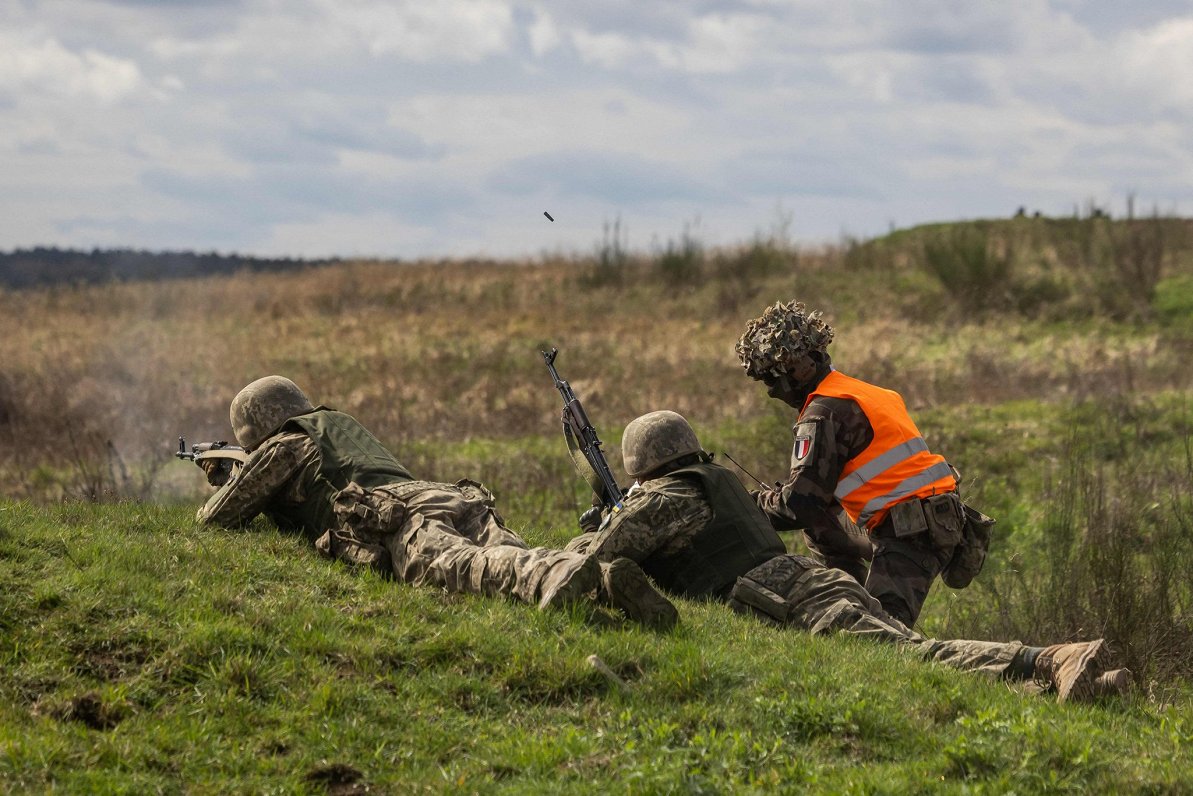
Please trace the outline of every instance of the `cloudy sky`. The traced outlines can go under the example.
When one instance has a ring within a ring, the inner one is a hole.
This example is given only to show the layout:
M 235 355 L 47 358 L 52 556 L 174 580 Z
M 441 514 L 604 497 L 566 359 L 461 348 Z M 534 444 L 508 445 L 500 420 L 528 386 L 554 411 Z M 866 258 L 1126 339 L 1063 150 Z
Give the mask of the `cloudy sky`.
M 52 0 L 0 0 L 0 250 L 37 245 L 211 250 L 261 255 L 413 257 L 591 252 L 607 223 L 619 218 L 633 248 L 648 249 L 679 237 L 686 227 L 710 246 L 741 242 L 787 223 L 794 240 L 807 243 L 870 235 L 926 221 L 1013 214 L 1017 207 L 1062 215 L 1094 202 L 1120 214 L 1133 194 L 1137 206 L 1193 214 L 1193 0 L 1011 0 L 999 3 L 955 0 L 553 0 Z

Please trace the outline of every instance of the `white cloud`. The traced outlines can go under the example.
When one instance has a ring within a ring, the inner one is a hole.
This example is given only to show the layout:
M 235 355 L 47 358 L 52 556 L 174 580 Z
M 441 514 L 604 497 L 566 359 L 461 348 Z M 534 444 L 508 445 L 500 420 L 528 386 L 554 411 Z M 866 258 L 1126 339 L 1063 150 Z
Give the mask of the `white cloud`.
M 562 41 L 560 33 L 553 19 L 546 12 L 540 12 L 535 14 L 534 22 L 529 26 L 528 33 L 533 53 L 537 56 L 541 56 L 559 47 Z
M 508 49 L 513 26 L 512 10 L 508 3 L 497 0 L 458 0 L 449 3 L 408 0 L 401 2 L 379 2 L 375 0 L 317 0 L 316 5 L 328 26 L 343 28 L 364 42 L 369 52 L 375 55 L 392 55 L 412 61 L 437 61 L 447 59 L 472 63 Z
M 593 32 L 581 27 L 574 27 L 567 30 L 568 37 L 581 58 L 587 62 L 610 70 L 631 68 L 643 64 L 654 64 L 666 70 L 687 74 L 730 74 L 751 63 L 757 62 L 771 50 L 770 34 L 774 29 L 763 16 L 750 14 L 710 14 L 693 17 L 685 23 L 682 37 L 668 37 L 656 35 L 630 35 L 617 31 Z
M 1120 45 L 1121 58 L 1120 65 L 1132 90 L 1149 94 L 1163 107 L 1188 113 L 1193 102 L 1193 16 L 1165 22 L 1151 29 L 1127 34 Z
M 0 33 L 0 89 L 19 95 L 27 93 L 55 96 L 69 99 L 94 101 L 105 104 L 115 103 L 137 92 L 144 84 L 140 69 L 134 61 L 110 55 L 89 46 L 73 52 L 52 36 L 39 38 Z
M 562 149 L 603 147 L 612 148 L 633 147 L 660 155 L 665 149 L 674 152 L 683 146 L 681 139 L 690 125 L 690 117 L 682 110 L 646 100 L 623 88 L 596 89 L 560 88 L 547 95 L 534 91 L 494 94 L 422 95 L 394 102 L 390 109 L 390 123 L 400 124 L 426 140 L 440 142 L 455 160 L 472 168 L 492 168 L 505 160 Z
M 580 56 L 585 62 L 594 64 L 607 69 L 615 69 L 627 65 L 636 58 L 647 52 L 650 48 L 640 41 L 619 33 L 591 33 L 585 30 L 573 30 L 570 37 L 572 42 Z

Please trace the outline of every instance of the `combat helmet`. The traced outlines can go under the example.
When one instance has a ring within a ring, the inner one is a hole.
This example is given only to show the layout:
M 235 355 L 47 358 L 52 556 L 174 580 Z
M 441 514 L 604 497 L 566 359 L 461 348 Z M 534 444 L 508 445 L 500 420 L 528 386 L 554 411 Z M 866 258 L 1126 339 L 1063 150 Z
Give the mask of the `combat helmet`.
M 230 409 L 230 421 L 238 442 L 247 449 L 254 449 L 275 432 L 290 418 L 313 411 L 314 408 L 307 397 L 297 385 L 288 378 L 272 375 L 255 380 L 242 389 L 232 401 Z
M 809 312 L 801 301 L 791 301 L 786 303 L 778 302 L 766 309 L 761 317 L 750 320 L 735 349 L 746 372 L 751 378 L 764 381 L 769 378 L 787 376 L 798 384 L 805 383 L 813 378 L 818 363 L 828 360 L 827 348 L 833 339 L 834 329 L 823 321 L 819 311 Z
M 698 453 L 702 450 L 694 430 L 683 416 L 673 411 L 661 410 L 643 415 L 633 420 L 626 426 L 622 441 L 623 465 L 628 476 L 638 478 L 654 471 L 666 464 L 686 455 Z

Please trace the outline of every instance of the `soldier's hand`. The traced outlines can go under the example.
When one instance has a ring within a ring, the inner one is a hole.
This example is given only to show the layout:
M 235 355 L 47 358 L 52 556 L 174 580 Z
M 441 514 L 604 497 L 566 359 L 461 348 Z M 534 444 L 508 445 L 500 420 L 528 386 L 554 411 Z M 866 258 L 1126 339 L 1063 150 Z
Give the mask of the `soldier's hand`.
M 583 533 L 590 533 L 599 530 L 603 517 L 601 507 L 597 506 L 593 506 L 582 514 L 579 519 L 579 525 Z
M 224 485 L 230 480 L 232 473 L 232 460 L 225 458 L 213 458 L 200 459 L 196 462 L 204 471 L 211 486 L 220 487 Z

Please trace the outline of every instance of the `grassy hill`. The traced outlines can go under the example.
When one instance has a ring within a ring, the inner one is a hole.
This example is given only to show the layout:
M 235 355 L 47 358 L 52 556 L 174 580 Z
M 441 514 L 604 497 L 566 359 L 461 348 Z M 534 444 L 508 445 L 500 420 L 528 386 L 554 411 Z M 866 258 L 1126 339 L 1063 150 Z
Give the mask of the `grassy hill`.
M 643 257 L 606 240 L 591 256 L 518 263 L 344 263 L 281 273 L 0 291 L 0 661 L 0 790 L 83 792 L 746 792 L 755 791 L 898 792 L 1189 791 L 1193 641 L 1193 472 L 1190 356 L 1193 352 L 1193 237 L 1187 220 L 1092 218 L 1019 219 L 924 227 L 810 252 L 767 237 L 733 249 L 707 250 L 688 237 Z M 708 450 L 726 452 L 768 482 L 786 472 L 792 415 L 741 374 L 732 346 L 747 321 L 772 302 L 796 297 L 823 311 L 838 333 L 831 350 L 839 369 L 901 391 L 930 444 L 963 472 L 965 498 L 999 519 L 992 561 L 969 590 L 935 588 L 920 624 L 927 634 L 1050 642 L 1105 635 L 1139 676 L 1139 695 L 1124 705 L 1064 706 L 872 646 L 769 629 L 716 606 L 681 603 L 682 628 L 667 636 L 645 633 L 599 611 L 549 615 L 509 602 L 441 596 L 345 571 L 262 522 L 243 534 L 198 529 L 190 518 L 208 490 L 198 469 L 171 456 L 181 432 L 192 441 L 228 438 L 227 403 L 243 384 L 268 372 L 291 376 L 317 400 L 357 415 L 422 478 L 484 480 L 509 521 L 535 543 L 563 543 L 589 498 L 573 473 L 558 432 L 558 401 L 538 352 L 548 344 L 597 425 L 616 471 L 621 427 L 641 412 L 670 407 L 690 418 Z M 626 683 L 612 682 L 586 661 L 595 653 Z
M 0 706 L 0 783 L 12 792 L 141 793 L 199 792 L 698 793 L 796 791 L 855 793 L 962 792 L 1188 792 L 1193 720 L 1186 701 L 1162 705 L 1145 699 L 1103 706 L 1067 706 L 963 673 L 905 658 L 895 649 L 774 629 L 714 606 L 682 602 L 683 627 L 667 636 L 644 632 L 602 612 L 546 613 L 508 602 L 438 594 L 351 573 L 268 527 L 235 534 L 194 528 L 186 511 L 143 504 L 41 507 L 9 502 L 0 507 L 0 564 L 3 574 Z M 586 662 L 595 653 L 625 684 L 609 680 Z

